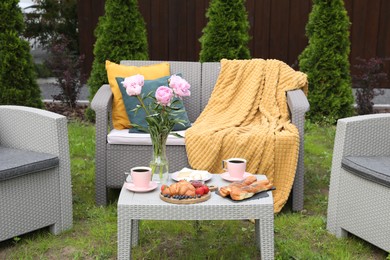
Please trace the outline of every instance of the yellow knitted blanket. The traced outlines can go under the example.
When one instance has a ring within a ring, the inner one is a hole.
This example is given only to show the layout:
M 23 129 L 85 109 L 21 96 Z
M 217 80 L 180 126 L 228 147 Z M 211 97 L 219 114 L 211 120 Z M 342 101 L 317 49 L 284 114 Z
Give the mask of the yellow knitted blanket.
M 293 69 L 281 61 L 256 59 L 248 60 L 230 60 L 222 59 L 221 64 L 221 70 L 214 89 L 207 105 L 192 127 L 187 130 L 185 139 L 188 158 L 192 168 L 206 170 L 213 173 L 219 173 L 223 172 L 221 160 L 235 157 L 245 158 L 247 162 L 247 172 L 259 174 L 265 174 L 277 189 L 273 192 L 275 213 L 279 212 L 287 201 L 294 180 L 299 150 L 299 136 L 297 128 L 290 121 L 286 98 L 286 91 L 301 88 L 307 93 L 308 84 L 306 75 Z

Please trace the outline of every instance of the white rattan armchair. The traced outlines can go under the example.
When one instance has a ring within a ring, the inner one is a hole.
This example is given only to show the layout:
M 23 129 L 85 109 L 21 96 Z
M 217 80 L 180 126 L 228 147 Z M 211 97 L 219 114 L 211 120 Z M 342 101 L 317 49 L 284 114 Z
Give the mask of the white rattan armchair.
M 390 114 L 372 114 L 374 115 L 357 116 L 338 120 L 334 148 L 331 175 L 328 208 L 327 229 L 338 237 L 345 237 L 349 233 L 353 234 L 386 251 L 390 251 L 390 130 Z
M 18 106 L 0 106 L 0 209 L 0 242 L 41 228 L 49 226 L 52 233 L 57 234 L 72 227 L 72 199 L 70 166 L 67 121 L 66 117 L 47 111 L 34 108 Z

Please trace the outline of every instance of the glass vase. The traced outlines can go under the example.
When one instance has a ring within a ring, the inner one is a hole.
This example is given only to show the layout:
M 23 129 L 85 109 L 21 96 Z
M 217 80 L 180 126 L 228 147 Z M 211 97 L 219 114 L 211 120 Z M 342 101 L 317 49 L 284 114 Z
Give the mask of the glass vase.
M 169 179 L 169 167 L 168 160 L 166 154 L 166 143 L 168 135 L 169 134 L 159 133 L 158 132 L 158 136 L 153 136 L 151 132 L 152 145 L 153 149 L 152 159 L 150 163 L 150 167 L 152 170 L 153 180 L 157 180 L 162 184 L 167 184 Z

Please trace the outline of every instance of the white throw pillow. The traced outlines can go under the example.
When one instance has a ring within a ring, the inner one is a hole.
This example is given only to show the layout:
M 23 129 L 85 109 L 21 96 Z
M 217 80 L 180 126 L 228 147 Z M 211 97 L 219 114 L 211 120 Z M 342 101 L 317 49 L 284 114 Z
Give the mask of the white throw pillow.
M 147 133 L 129 133 L 129 129 L 118 130 L 113 128 L 107 136 L 107 140 L 109 144 L 120 144 L 143 145 L 152 145 L 151 139 L 149 134 Z M 169 134 L 166 145 L 185 145 L 184 138 L 180 138 Z M 181 131 L 177 131 L 173 132 L 178 134 L 184 137 L 185 135 L 185 130 Z

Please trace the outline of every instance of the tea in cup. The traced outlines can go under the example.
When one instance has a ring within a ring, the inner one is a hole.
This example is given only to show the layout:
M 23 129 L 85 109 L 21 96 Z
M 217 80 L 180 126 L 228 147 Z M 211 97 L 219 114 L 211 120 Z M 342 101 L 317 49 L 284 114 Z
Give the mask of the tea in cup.
M 243 178 L 244 175 L 246 170 L 246 165 L 247 161 L 245 159 L 241 158 L 229 158 L 231 159 L 223 160 L 222 163 L 222 168 L 229 173 L 230 176 L 234 178 L 239 178 L 239 179 Z
M 137 187 L 141 188 L 145 188 L 149 187 L 152 175 L 150 167 L 146 167 L 140 166 L 142 167 L 136 167 L 132 168 L 130 173 L 133 184 Z

